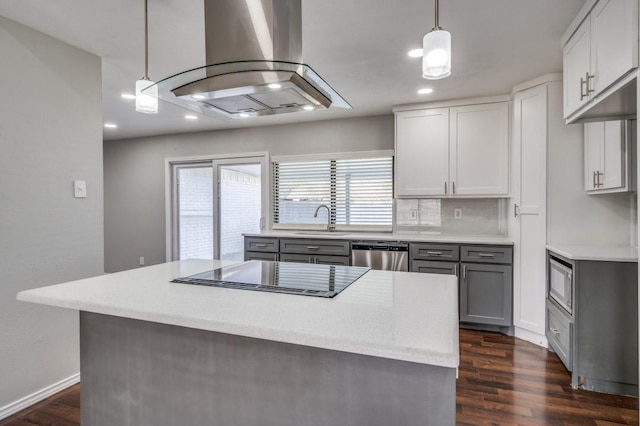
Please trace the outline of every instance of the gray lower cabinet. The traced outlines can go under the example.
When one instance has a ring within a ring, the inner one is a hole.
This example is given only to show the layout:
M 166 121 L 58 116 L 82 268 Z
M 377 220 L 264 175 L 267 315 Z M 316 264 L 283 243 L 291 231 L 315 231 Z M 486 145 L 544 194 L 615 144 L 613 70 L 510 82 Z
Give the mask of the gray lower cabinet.
M 431 261 L 419 260 L 411 260 L 411 272 L 426 273 L 440 274 L 453 275 L 458 275 L 458 270 L 459 264 L 455 262 Z
M 255 260 L 278 261 L 279 259 L 279 254 L 277 253 L 273 253 L 251 252 L 246 252 L 245 250 L 244 261 Z
M 277 261 L 279 256 L 279 238 L 254 237 L 244 237 L 244 261 L 253 260 L 258 260 Z
M 467 327 L 510 332 L 502 327 L 512 327 L 512 265 L 513 248 L 509 246 L 441 244 L 423 243 L 410 243 L 410 270 L 414 272 L 455 275 L 459 277 L 459 311 L 461 327 Z
M 305 263 L 320 264 L 337 265 L 350 266 L 350 257 L 348 256 L 315 255 L 293 254 L 285 253 L 279 254 L 279 260 L 285 262 Z
M 245 261 L 252 260 L 261 260 L 306 263 L 349 266 L 351 263 L 351 258 L 350 241 L 340 240 L 322 239 L 286 238 L 282 239 L 267 237 L 245 237 L 245 252 L 244 257 Z
M 638 395 L 638 263 L 631 262 L 572 260 L 553 252 L 554 257 L 571 266 L 573 278 L 573 310 L 569 312 L 558 304 L 552 298 L 548 298 L 546 305 L 547 312 L 546 335 L 550 347 L 559 357 L 568 370 L 572 372 L 572 387 L 608 393 Z
M 460 284 L 460 321 L 500 326 L 512 326 L 512 267 L 504 265 L 461 263 L 462 273 Z

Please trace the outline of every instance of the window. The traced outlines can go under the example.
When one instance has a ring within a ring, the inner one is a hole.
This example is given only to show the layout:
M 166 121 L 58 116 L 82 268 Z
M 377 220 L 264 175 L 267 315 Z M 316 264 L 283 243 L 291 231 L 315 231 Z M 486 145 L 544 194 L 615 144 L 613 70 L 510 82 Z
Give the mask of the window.
M 327 209 L 321 209 L 315 219 L 314 214 L 319 205 L 326 205 L 330 211 L 330 220 L 338 229 L 391 230 L 393 209 L 393 159 L 392 155 L 382 156 L 369 156 L 337 155 L 333 158 L 281 158 L 273 160 L 273 227 L 277 229 L 287 229 L 325 227 L 327 223 Z

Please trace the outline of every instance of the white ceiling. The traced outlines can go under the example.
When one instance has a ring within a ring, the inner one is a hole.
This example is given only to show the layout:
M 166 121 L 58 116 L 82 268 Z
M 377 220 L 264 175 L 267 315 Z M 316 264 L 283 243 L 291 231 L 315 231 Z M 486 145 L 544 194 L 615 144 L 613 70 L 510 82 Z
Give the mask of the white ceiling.
M 420 47 L 422 37 L 434 24 L 433 0 L 303 0 L 303 39 L 304 59 L 353 106 L 353 110 L 334 109 L 269 116 L 246 120 L 225 121 L 203 116 L 194 121 L 183 119 L 187 111 L 173 105 L 161 102 L 159 115 L 135 113 L 133 101 L 120 98 L 123 92 L 133 93 L 134 82 L 144 74 L 144 4 L 142 0 L 0 0 L 0 14 L 102 57 L 104 122 L 118 123 L 118 129 L 104 129 L 105 140 L 154 135 L 249 126 L 266 125 L 390 113 L 393 105 L 489 95 L 507 94 L 513 85 L 544 74 L 562 70 L 560 37 L 586 0 L 441 0 L 440 24 L 453 35 L 452 76 L 442 81 L 422 80 L 420 59 L 409 58 L 405 53 L 411 48 Z M 149 0 L 150 78 L 156 80 L 187 69 L 204 65 L 204 39 L 203 0 Z M 429 86 L 435 90 L 432 95 L 417 95 L 416 89 Z

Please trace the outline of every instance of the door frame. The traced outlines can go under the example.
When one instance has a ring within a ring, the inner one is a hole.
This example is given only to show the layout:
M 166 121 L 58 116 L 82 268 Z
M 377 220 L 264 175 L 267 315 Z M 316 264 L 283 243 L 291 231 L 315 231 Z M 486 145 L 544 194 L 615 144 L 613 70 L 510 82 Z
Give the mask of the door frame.
M 249 153 L 243 153 L 178 157 L 165 158 L 165 262 L 177 261 L 177 243 L 179 238 L 177 224 L 176 174 L 175 169 L 181 167 L 209 165 L 215 168 L 213 175 L 214 180 L 214 197 L 219 195 L 217 180 L 218 173 L 216 165 L 225 164 L 241 163 L 245 161 L 261 164 L 262 209 L 264 220 L 264 226 L 261 230 L 268 230 L 271 222 L 271 208 L 270 185 L 271 180 L 270 157 L 269 152 L 253 152 Z M 214 217 L 214 232 L 218 231 L 217 215 L 217 209 Z M 214 238 L 214 257 L 218 254 L 219 246 Z M 219 204 L 214 199 L 214 210 L 219 208 Z

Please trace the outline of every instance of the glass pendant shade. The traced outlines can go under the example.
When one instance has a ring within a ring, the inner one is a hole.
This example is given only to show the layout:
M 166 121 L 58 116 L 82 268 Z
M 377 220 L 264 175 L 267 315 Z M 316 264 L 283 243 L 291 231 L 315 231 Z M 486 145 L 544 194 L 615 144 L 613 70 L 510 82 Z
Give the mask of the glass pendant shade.
M 136 80 L 136 111 L 149 114 L 154 114 L 158 113 L 158 87 L 154 83 L 154 82 L 147 79 Z
M 449 32 L 441 29 L 436 30 L 434 29 L 425 35 L 423 41 L 423 78 L 428 79 L 439 79 L 447 77 L 451 74 L 451 36 Z

